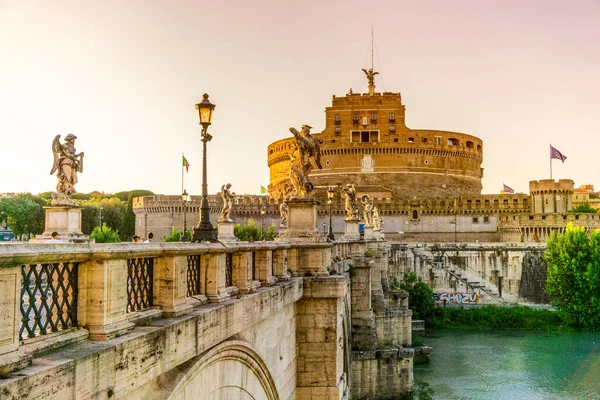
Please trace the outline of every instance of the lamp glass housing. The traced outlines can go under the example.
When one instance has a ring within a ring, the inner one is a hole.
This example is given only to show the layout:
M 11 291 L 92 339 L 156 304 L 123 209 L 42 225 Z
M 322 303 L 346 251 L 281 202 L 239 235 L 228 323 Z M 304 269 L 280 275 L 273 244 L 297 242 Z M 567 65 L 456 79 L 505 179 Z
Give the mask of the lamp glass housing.
M 190 201 L 190 195 L 186 192 L 188 191 L 184 190 L 181 196 L 181 198 L 184 203 Z
M 328 198 L 331 199 L 334 197 L 334 189 L 331 185 L 328 189 L 327 194 Z
M 200 124 L 206 127 L 207 126 L 211 125 L 212 122 L 213 112 L 215 105 L 211 103 L 208 99 L 209 95 L 205 93 L 203 96 L 203 100 L 199 103 L 195 105 L 199 115 L 199 120 Z

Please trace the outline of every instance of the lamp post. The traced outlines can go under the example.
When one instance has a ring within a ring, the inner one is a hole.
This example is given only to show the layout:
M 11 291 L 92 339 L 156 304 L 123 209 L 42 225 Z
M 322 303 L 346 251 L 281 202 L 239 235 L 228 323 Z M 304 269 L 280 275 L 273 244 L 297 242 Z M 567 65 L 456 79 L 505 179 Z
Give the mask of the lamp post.
M 334 240 L 334 236 L 332 230 L 332 201 L 334 194 L 334 187 L 330 186 L 328 189 L 327 193 L 328 199 L 327 201 L 329 209 L 328 208 L 329 217 L 329 221 L 327 238 L 332 241 Z
M 213 111 L 215 107 L 208 99 L 209 95 L 205 93 L 201 102 L 195 105 L 199 115 L 199 123 L 202 127 L 201 140 L 203 144 L 203 162 L 202 185 L 202 197 L 200 211 L 200 219 L 198 225 L 194 228 L 193 241 L 211 241 L 216 239 L 214 229 L 210 221 L 210 211 L 208 201 L 207 178 L 207 144 L 213 137 L 206 131 L 212 122 Z
M 189 236 L 187 234 L 187 220 L 186 216 L 187 212 L 187 203 L 190 199 L 190 196 L 185 189 L 184 190 L 181 196 L 183 209 L 183 236 L 181 237 L 181 241 L 184 242 L 189 242 L 190 240 Z
M 260 210 L 261 220 L 261 235 L 260 240 L 265 240 L 264 231 L 264 216 L 266 213 L 266 206 L 264 205 L 262 205 Z
M 103 221 L 102 212 L 103 208 L 102 203 L 100 203 L 99 208 L 99 217 L 98 215 L 99 225 L 101 229 L 102 227 L 102 219 Z

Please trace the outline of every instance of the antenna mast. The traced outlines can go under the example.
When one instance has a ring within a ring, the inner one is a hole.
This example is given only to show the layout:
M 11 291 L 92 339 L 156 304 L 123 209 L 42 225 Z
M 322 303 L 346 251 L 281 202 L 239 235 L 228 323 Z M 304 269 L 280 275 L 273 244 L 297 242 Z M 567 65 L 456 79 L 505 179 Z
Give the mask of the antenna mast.
M 372 60 L 371 66 L 371 70 L 375 69 L 374 68 L 374 34 L 373 25 L 372 27 L 372 31 L 371 55 L 371 62 Z

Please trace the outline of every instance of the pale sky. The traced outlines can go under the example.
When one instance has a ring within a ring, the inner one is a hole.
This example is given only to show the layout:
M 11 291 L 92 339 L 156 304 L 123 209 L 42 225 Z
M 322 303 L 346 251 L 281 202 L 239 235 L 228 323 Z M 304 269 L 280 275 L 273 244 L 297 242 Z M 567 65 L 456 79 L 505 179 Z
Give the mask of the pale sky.
M 214 193 L 226 182 L 231 182 L 236 193 L 255 193 L 268 184 L 267 144 L 290 135 L 288 128 L 306 123 L 321 132 L 332 94 L 342 96 L 350 89 L 366 93 L 366 81 L 360 68 L 369 68 L 371 26 L 375 31 L 377 91 L 401 91 L 409 128 L 460 131 L 484 140 L 483 193 L 499 193 L 503 182 L 519 192 L 528 192 L 528 181 L 549 178 L 549 142 L 569 158 L 563 164 L 553 160 L 553 178 L 572 178 L 576 185 L 591 183 L 600 190 L 600 170 L 596 164 L 600 147 L 600 0 L 416 0 L 366 1 L 344 0 L 266 1 L 258 0 L 176 1 L 0 0 L 0 133 L 2 140 L 0 192 L 38 192 L 54 190 L 57 179 L 49 174 L 52 163 L 51 142 L 56 134 L 75 133 L 77 151 L 85 151 L 85 164 L 76 189 L 81 192 L 144 189 L 166 194 L 181 193 L 181 153 L 192 164 L 184 186 L 193 195 L 201 192 L 201 155 L 200 128 L 194 106 L 206 91 L 216 106 L 208 152 L 209 192 Z

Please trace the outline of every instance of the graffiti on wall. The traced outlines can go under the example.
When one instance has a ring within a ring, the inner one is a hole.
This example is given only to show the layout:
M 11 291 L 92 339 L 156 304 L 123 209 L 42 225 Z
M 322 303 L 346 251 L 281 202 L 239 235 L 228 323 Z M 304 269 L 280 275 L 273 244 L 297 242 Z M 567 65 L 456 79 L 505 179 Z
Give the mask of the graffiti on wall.
M 476 293 L 452 293 L 442 292 L 440 293 L 434 293 L 434 300 L 438 306 L 441 302 L 443 304 L 447 303 L 468 304 L 474 304 L 479 303 L 480 295 Z

